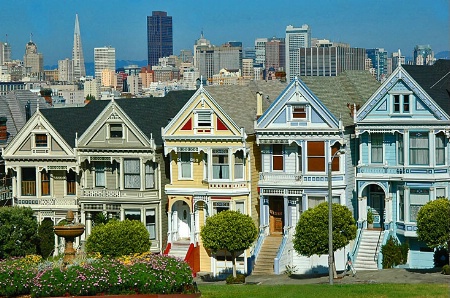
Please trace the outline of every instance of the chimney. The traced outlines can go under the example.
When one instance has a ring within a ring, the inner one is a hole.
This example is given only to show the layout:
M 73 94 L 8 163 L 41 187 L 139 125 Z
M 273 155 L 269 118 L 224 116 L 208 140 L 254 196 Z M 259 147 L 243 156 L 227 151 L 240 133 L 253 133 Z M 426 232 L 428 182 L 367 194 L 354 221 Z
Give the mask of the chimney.
M 258 92 L 256 93 L 257 97 L 256 102 L 257 100 L 256 107 L 256 117 L 258 118 L 262 115 L 263 111 L 262 102 L 262 93 Z
M 7 125 L 6 127 L 7 118 L 5 117 L 0 117 L 0 141 L 6 141 L 7 139 Z

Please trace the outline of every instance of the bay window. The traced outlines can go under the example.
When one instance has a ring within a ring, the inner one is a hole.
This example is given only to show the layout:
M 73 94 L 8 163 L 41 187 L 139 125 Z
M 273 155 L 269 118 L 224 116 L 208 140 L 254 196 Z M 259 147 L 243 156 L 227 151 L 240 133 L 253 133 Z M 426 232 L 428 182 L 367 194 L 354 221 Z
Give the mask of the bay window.
M 237 151 L 234 155 L 234 178 L 237 179 L 243 179 L 244 177 L 244 160 L 243 151 L 241 150 L 239 151 Z
M 404 146 L 403 135 L 401 134 L 397 134 L 397 145 L 398 155 L 397 153 L 398 163 L 399 165 L 403 165 L 404 163 Z
M 129 189 L 140 189 L 141 184 L 140 177 L 140 160 L 138 159 L 124 159 L 123 165 L 124 183 L 124 188 Z
M 95 170 L 94 168 L 95 174 L 95 186 L 98 187 L 104 187 L 106 186 L 105 181 L 106 183 L 105 168 L 105 162 L 95 162 L 94 164 Z
M 70 171 L 66 173 L 66 191 L 67 195 L 75 195 L 76 193 L 76 173 L 72 170 L 68 170 Z
M 149 232 L 150 238 L 152 240 L 156 239 L 156 213 L 155 209 L 147 209 L 145 214 L 145 223 L 147 231 Z
M 382 163 L 383 161 L 383 134 L 379 133 L 373 133 L 375 134 L 371 134 L 371 162 L 374 163 Z
M 409 150 L 410 158 L 410 165 L 429 165 L 429 140 L 427 132 L 410 132 L 410 146 Z
M 283 145 L 279 144 L 273 144 L 272 147 L 272 170 L 277 171 L 275 170 L 282 171 L 284 170 L 284 162 L 283 149 Z
M 310 141 L 307 143 L 308 165 L 308 171 L 324 172 L 325 170 L 325 142 Z
M 155 184 L 154 166 L 153 162 L 149 162 L 145 163 L 145 188 L 148 189 L 154 188 Z
M 436 165 L 444 165 L 445 163 L 445 137 L 444 133 L 441 132 L 437 134 L 435 140 L 435 149 Z
M 228 150 L 226 149 L 213 149 L 212 163 L 213 171 L 213 179 L 229 179 L 229 167 Z
M 410 189 L 410 221 L 413 222 L 417 221 L 417 215 L 421 207 L 427 203 L 430 199 L 429 193 L 429 189 Z
M 180 154 L 179 160 L 180 166 L 179 170 L 180 172 L 180 178 L 185 179 L 191 179 L 192 177 L 192 153 L 186 152 L 182 152 L 178 154 Z
M 50 194 L 50 175 L 46 170 L 42 170 L 41 173 L 41 195 L 44 196 L 49 196 Z

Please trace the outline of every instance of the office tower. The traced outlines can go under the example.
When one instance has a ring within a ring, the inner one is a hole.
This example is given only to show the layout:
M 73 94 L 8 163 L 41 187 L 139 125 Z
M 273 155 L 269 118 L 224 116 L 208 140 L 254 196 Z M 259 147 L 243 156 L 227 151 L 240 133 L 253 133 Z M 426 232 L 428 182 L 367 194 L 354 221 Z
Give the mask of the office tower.
M 0 66 L 5 64 L 6 63 L 11 61 L 11 46 L 6 42 L 0 42 Z
M 286 53 L 285 55 L 286 63 L 286 77 L 289 82 L 295 77 L 299 75 L 299 58 L 298 49 L 304 47 L 310 47 L 311 43 L 311 28 L 305 24 L 300 27 L 293 27 L 291 24 L 286 27 L 285 49 Z
M 35 43 L 30 39 L 30 40 L 26 45 L 25 54 L 23 59 L 26 72 L 27 75 L 40 76 L 43 74 L 43 57 L 42 53 L 38 53 L 37 47 Z
M 74 78 L 74 61 L 67 58 L 64 60 L 59 60 L 58 63 L 58 75 L 59 81 L 64 82 L 73 82 Z
M 173 55 L 173 44 L 172 21 L 172 16 L 167 16 L 167 12 L 159 11 L 153 11 L 151 16 L 147 16 L 147 29 L 148 51 L 148 64 L 152 66 L 158 65 L 158 59 L 164 57 L 168 56 Z
M 406 60 L 404 55 L 402 55 L 400 50 L 399 48 L 398 52 L 393 52 L 392 55 L 392 65 L 393 69 L 394 69 L 400 65 L 406 63 Z
M 285 38 L 279 38 L 273 37 L 266 42 L 265 47 L 265 69 L 273 68 L 276 71 L 284 71 L 286 61 L 285 60 L 286 55 L 285 48 Z
M 180 51 L 180 55 L 179 58 L 182 64 L 183 63 L 193 63 L 193 55 L 192 50 L 184 49 Z
M 337 76 L 342 72 L 348 70 L 364 70 L 365 68 L 366 51 L 362 48 L 352 48 L 347 44 L 337 44 L 339 45 L 325 46 L 316 46 L 305 48 L 299 48 L 299 62 L 300 66 L 299 71 L 299 76 Z
M 380 81 L 384 80 L 387 75 L 388 71 L 387 58 L 388 58 L 387 51 L 386 51 L 382 48 L 376 48 L 372 49 L 366 49 L 366 53 L 368 58 L 370 59 L 372 63 L 373 73 L 374 73 L 377 80 Z
M 202 33 L 200 38 L 196 42 L 194 46 L 194 67 L 199 68 L 200 75 L 207 79 L 211 79 L 214 74 L 218 74 L 221 68 L 234 69 L 242 69 L 242 46 L 235 47 L 229 42 L 221 46 L 217 46 L 211 45 L 210 41 L 204 38 L 203 33 Z
M 110 47 L 112 46 L 106 46 L 108 47 L 94 48 L 94 63 L 95 73 L 95 77 L 101 84 L 102 71 L 106 69 L 115 72 L 115 48 Z
M 244 58 L 242 64 L 243 65 L 242 70 L 242 76 L 244 80 L 253 80 L 254 78 L 254 72 L 253 59 L 249 58 Z
M 434 54 L 430 46 L 431 45 L 416 45 L 414 49 L 414 64 L 417 65 L 432 65 L 434 62 Z
M 82 47 L 80 31 L 78 18 L 78 14 L 76 14 L 74 33 L 74 41 L 72 54 L 73 66 L 73 80 L 78 81 L 81 77 L 85 77 L 86 75 L 85 69 L 84 58 Z
M 265 68 L 265 54 L 266 44 L 268 40 L 267 38 L 257 38 L 255 41 L 255 62 L 254 60 L 255 65 Z

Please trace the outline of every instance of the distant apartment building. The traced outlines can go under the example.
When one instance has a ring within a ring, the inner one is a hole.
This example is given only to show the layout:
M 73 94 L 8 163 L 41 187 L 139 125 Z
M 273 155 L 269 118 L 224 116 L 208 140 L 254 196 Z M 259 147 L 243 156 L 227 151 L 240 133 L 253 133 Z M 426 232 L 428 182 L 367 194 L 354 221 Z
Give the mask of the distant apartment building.
M 73 60 L 66 58 L 66 59 L 58 61 L 58 70 L 59 80 L 62 82 L 73 82 L 74 79 L 73 74 L 74 76 L 73 64 Z
M 191 67 L 183 70 L 183 79 L 181 82 L 181 84 L 184 89 L 191 90 L 196 90 L 197 88 L 197 80 L 200 80 L 200 75 L 199 70 L 193 67 Z
M 44 80 L 47 81 L 52 82 L 59 81 L 59 71 L 58 69 L 55 69 L 51 70 L 44 70 Z
M 378 81 L 382 81 L 386 78 L 388 71 L 388 65 L 387 60 L 388 56 L 387 51 L 386 51 L 382 48 L 374 48 L 372 49 L 366 49 L 366 52 L 367 56 L 371 61 L 373 72 L 375 76 Z
M 365 58 L 366 56 L 365 49 L 361 48 L 352 48 L 347 45 L 340 45 L 336 46 L 332 46 L 320 47 L 316 46 L 301 48 L 298 51 L 299 70 L 298 75 L 303 76 L 337 76 L 342 72 L 348 70 L 365 70 Z
M 161 66 L 157 65 L 159 66 L 152 66 L 152 70 L 154 75 L 154 82 L 163 82 L 175 80 L 179 80 L 180 78 L 180 72 L 178 68 L 169 65 L 167 66 Z
M 406 63 L 406 59 L 404 55 L 402 55 L 400 50 L 399 48 L 398 52 L 393 52 L 391 56 L 392 60 L 392 67 L 394 70 L 397 66 L 402 65 Z M 392 69 L 391 72 L 392 74 Z
M 0 66 L 5 64 L 6 63 L 11 61 L 11 46 L 6 42 L 0 42 Z
M 253 59 L 245 58 L 242 61 L 242 76 L 243 80 L 254 80 L 254 72 Z
M 210 41 L 204 38 L 203 33 L 194 46 L 194 67 L 198 68 L 201 76 L 208 79 L 212 78 L 214 74 L 219 73 L 222 68 L 231 69 L 242 69 L 242 46 L 233 46 L 233 43 L 226 43 L 221 46 L 217 46 L 211 45 Z
M 255 59 L 254 61 L 255 65 L 262 66 L 260 67 L 265 68 L 266 56 L 265 58 L 266 52 L 266 43 L 268 42 L 268 38 L 259 38 L 255 39 Z
M 114 48 L 110 46 L 106 46 L 104 47 L 94 48 L 94 60 L 95 78 L 99 79 L 101 82 L 102 71 L 106 69 L 113 71 L 115 71 L 116 67 L 115 60 L 115 48 Z
M 149 88 L 151 84 L 154 80 L 154 71 L 150 69 L 147 67 L 142 67 L 140 72 L 139 75 L 140 79 L 141 77 L 142 87 L 145 88 Z
M 115 89 L 116 89 L 117 85 L 118 85 L 118 81 L 117 77 L 118 77 L 114 70 L 107 69 L 103 69 L 101 73 L 101 86 L 104 87 L 109 87 Z
M 99 85 L 97 79 L 89 79 L 84 82 L 84 96 L 85 100 L 88 96 L 94 96 L 96 100 L 97 99 L 100 99 L 100 90 Z
M 416 45 L 414 49 L 414 64 L 417 65 L 430 65 L 434 64 L 435 59 L 434 57 L 434 53 L 430 45 Z
M 42 53 L 38 53 L 37 45 L 31 40 L 26 44 L 25 53 L 25 54 L 23 58 L 24 66 L 26 71 L 26 75 L 29 76 L 34 76 L 41 77 L 43 73 L 43 55 Z
M 311 43 L 311 28 L 305 24 L 300 27 L 295 27 L 289 24 L 286 28 L 285 48 L 286 54 L 285 53 L 286 61 L 286 77 L 289 82 L 296 76 L 298 76 L 300 72 L 300 67 L 298 51 L 301 48 L 310 47 Z
M 266 42 L 265 47 L 265 69 L 267 70 L 272 67 L 276 71 L 285 71 L 286 62 L 285 39 L 283 38 L 279 38 L 273 37 Z
M 192 50 L 184 49 L 180 51 L 179 61 L 180 59 L 181 63 L 193 63 L 193 54 Z
M 211 86 L 212 85 L 238 85 L 242 83 L 243 81 L 241 74 L 241 71 L 238 69 L 221 69 L 218 74 L 213 75 L 212 79 L 210 79 Z
M 128 75 L 126 81 L 128 92 L 129 93 L 132 95 L 137 95 L 142 93 L 142 81 L 138 74 L 132 74 L 130 75 Z
M 148 64 L 152 66 L 158 65 L 158 58 L 169 56 L 173 54 L 173 42 L 172 21 L 172 17 L 167 15 L 167 12 L 161 11 L 153 11 L 151 16 L 147 16 L 147 30 L 148 52 Z

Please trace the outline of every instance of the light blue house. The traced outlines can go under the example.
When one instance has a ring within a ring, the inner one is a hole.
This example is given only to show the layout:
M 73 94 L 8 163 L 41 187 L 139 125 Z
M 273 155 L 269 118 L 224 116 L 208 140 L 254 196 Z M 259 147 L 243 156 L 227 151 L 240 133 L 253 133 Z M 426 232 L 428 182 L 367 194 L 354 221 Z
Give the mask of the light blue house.
M 254 274 L 270 273 L 281 274 L 288 266 L 295 269 L 297 273 L 322 273 L 328 270 L 327 255 L 307 257 L 297 254 L 293 248 L 293 238 L 296 225 L 303 212 L 328 200 L 328 164 L 331 160 L 332 186 L 331 194 L 333 202 L 348 206 L 353 210 L 356 206 L 356 200 L 354 184 L 356 157 L 352 152 L 354 132 L 353 112 L 355 106 L 361 106 L 380 85 L 368 72 L 346 72 L 336 77 L 309 77 L 295 78 L 277 98 L 264 113 L 260 115 L 255 124 L 256 140 L 261 152 L 259 180 L 258 179 L 260 229 L 261 233 L 254 252 L 255 262 Z M 335 252 L 337 270 L 343 270 L 347 254 L 351 250 L 350 246 Z M 342 147 L 346 147 L 345 154 L 336 154 Z M 260 94 L 259 100 L 265 100 L 265 94 Z
M 450 165 L 449 152 L 450 122 L 450 60 L 438 60 L 434 66 L 399 66 L 358 111 L 355 118 L 355 134 L 359 141 L 359 159 L 356 172 L 357 215 L 359 226 L 363 232 L 357 243 L 358 247 L 355 266 L 364 268 L 371 261 L 381 268 L 380 248 L 387 240 L 390 235 L 396 236 L 401 243 L 408 242 L 410 250 L 406 267 L 415 268 L 426 268 L 433 267 L 433 252 L 425 244 L 417 240 L 417 213 L 424 204 L 439 197 L 449 197 Z M 367 231 L 367 212 L 370 208 L 374 215 L 374 230 Z

